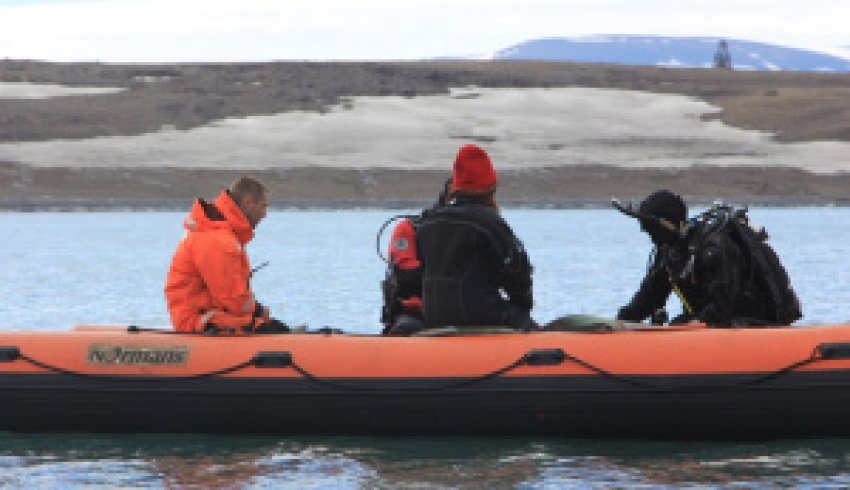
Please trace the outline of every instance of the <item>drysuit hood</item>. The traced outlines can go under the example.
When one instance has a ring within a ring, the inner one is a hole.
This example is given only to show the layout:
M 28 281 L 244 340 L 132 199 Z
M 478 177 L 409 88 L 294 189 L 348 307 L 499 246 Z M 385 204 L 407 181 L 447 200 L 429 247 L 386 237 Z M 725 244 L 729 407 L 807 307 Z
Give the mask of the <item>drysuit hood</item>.
M 653 242 L 657 245 L 673 243 L 679 236 L 677 231 L 687 219 L 687 207 L 681 197 L 668 190 L 659 190 L 651 194 L 641 202 L 638 210 L 640 215 L 655 217 L 667 222 L 672 228 L 666 226 L 658 220 L 639 218 L 642 230 L 649 234 Z

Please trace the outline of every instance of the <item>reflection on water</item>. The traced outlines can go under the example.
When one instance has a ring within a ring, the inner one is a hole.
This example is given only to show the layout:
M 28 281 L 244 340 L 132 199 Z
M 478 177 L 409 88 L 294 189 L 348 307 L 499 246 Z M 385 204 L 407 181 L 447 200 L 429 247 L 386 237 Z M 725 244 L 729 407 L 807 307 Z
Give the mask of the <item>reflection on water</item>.
M 24 435 L 0 433 L 0 485 L 7 487 L 92 487 L 245 488 L 289 487 L 298 488 L 437 488 L 460 487 L 490 488 L 635 487 L 730 486 L 750 488 L 827 485 L 837 487 L 850 486 L 850 440 L 789 441 L 766 443 L 672 443 L 637 441 L 541 440 L 465 438 L 259 438 L 152 435 L 148 436 Z

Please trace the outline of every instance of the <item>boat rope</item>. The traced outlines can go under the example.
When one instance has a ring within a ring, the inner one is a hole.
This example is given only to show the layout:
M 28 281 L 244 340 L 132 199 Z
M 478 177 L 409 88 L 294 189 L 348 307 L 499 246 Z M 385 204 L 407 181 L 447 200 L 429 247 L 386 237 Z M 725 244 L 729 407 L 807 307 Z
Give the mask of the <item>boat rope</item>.
M 807 358 L 797 361 L 779 369 L 742 382 L 722 386 L 718 386 L 722 388 L 742 387 L 751 386 L 766 382 L 795 370 L 806 365 L 829 358 L 824 353 L 824 345 L 817 345 Z M 601 375 L 626 383 L 655 390 L 669 390 L 671 389 L 654 384 L 612 373 L 591 364 L 573 356 L 566 354 L 566 358 Z
M 460 381 L 439 386 L 435 386 L 415 388 L 403 388 L 402 391 L 436 391 L 449 390 L 482 382 L 497 377 L 522 365 L 527 361 L 524 355 L 523 357 L 508 365 L 475 378 L 465 379 Z M 384 388 L 353 385 L 332 380 L 317 377 L 294 362 L 290 366 L 294 370 L 300 374 L 306 379 L 317 384 L 342 389 L 361 391 L 398 391 L 401 389 L 395 388 Z
M 482 382 L 499 376 L 526 364 L 535 365 L 534 355 L 539 351 L 530 351 L 510 364 L 480 376 L 455 382 L 440 386 L 419 388 L 412 391 L 432 391 L 449 390 Z M 660 387 L 638 380 L 612 373 L 579 358 L 567 353 L 560 349 L 555 349 L 561 356 L 558 363 L 569 360 L 601 375 L 629 384 L 645 388 L 659 389 Z M 290 366 L 305 378 L 318 384 L 339 388 L 368 391 L 386 391 L 386 388 L 377 388 L 351 385 L 317 377 L 293 361 Z M 541 351 L 545 356 L 546 351 Z
M 603 376 L 628 384 L 640 387 L 657 390 L 662 388 L 662 387 L 642 381 L 613 373 L 574 356 L 565 353 L 566 359 L 567 359 L 586 368 Z
M 272 360 L 277 361 L 270 367 L 291 368 L 307 380 L 316 384 L 341 389 L 361 391 L 434 391 L 450 390 L 479 383 L 498 377 L 523 365 L 536 365 L 534 355 L 537 351 L 530 351 L 515 361 L 503 367 L 474 378 L 465 379 L 455 382 L 442 385 L 417 388 L 387 388 L 356 385 L 319 377 L 297 364 L 287 352 L 285 356 Z M 208 372 L 184 376 L 154 377 L 143 377 L 119 375 L 104 375 L 74 371 L 43 362 L 28 356 L 16 350 L 7 361 L 19 359 L 46 370 L 61 374 L 84 378 L 109 381 L 163 382 L 192 380 L 226 375 L 252 366 L 264 367 L 264 358 L 259 354 L 250 359 L 228 367 Z M 815 362 L 839 357 L 824 352 L 832 348 L 830 344 L 817 345 L 807 358 L 797 361 L 775 371 L 738 383 L 721 386 L 715 386 L 711 388 L 727 388 L 751 386 L 769 381 L 804 366 Z M 558 349 L 554 349 L 559 353 L 558 363 L 568 360 L 605 377 L 634 386 L 656 390 L 672 390 L 665 387 L 613 373 Z
M 807 358 L 797 361 L 779 369 L 742 382 L 721 386 L 726 388 L 751 386 L 769 381 L 804 366 L 818 361 L 828 359 L 824 354 L 824 345 L 817 345 Z M 612 373 L 591 364 L 573 356 L 566 354 L 566 358 L 601 375 L 626 383 L 655 390 L 671 390 L 669 388 Z
M 252 365 L 255 363 L 255 359 L 248 360 L 223 369 L 208 372 L 185 376 L 161 378 L 157 377 L 143 377 L 112 375 L 106 375 L 78 372 L 63 368 L 39 361 L 22 353 L 18 353 L 18 358 L 38 367 L 57 373 L 78 377 L 109 381 L 137 381 L 148 382 L 153 381 L 158 382 L 179 381 L 197 379 L 219 376 L 231 373 Z
M 765 382 L 790 372 L 798 368 L 812 363 L 821 360 L 825 359 L 821 345 L 815 347 L 809 357 L 793 363 L 773 372 L 768 373 L 747 381 L 740 383 L 740 386 L 749 386 Z
M 146 377 L 107 375 L 84 373 L 63 368 L 37 360 L 17 351 L 17 358 L 40 368 L 57 373 L 77 377 L 107 381 L 141 381 L 146 382 L 181 381 L 220 376 L 262 363 L 262 359 L 256 356 L 251 359 L 223 369 L 186 376 L 168 377 Z M 530 361 L 528 355 L 524 355 L 519 359 L 506 366 L 477 377 L 435 387 L 427 387 L 419 388 L 412 391 L 431 391 L 447 390 L 482 382 L 497 377 Z M 353 385 L 329 379 L 319 378 L 290 359 L 286 363 L 276 367 L 290 367 L 306 379 L 314 383 L 335 388 L 364 391 L 397 391 L 397 389 L 392 389 Z M 409 387 L 404 391 L 411 391 Z

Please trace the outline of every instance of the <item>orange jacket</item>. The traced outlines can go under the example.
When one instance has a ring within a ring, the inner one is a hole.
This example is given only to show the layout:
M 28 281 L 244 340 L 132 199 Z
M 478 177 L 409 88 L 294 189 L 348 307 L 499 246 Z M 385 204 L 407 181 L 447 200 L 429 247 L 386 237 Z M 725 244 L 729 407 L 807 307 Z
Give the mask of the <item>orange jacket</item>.
M 245 246 L 253 237 L 252 226 L 227 192 L 223 191 L 211 205 L 200 198 L 196 201 L 184 223 L 187 233 L 178 245 L 171 264 L 164 289 L 173 326 L 177 331 L 203 331 L 208 323 L 241 331 L 245 326 L 253 328 L 252 321 L 255 310 L 261 309 L 252 294 L 249 282 L 251 270 Z

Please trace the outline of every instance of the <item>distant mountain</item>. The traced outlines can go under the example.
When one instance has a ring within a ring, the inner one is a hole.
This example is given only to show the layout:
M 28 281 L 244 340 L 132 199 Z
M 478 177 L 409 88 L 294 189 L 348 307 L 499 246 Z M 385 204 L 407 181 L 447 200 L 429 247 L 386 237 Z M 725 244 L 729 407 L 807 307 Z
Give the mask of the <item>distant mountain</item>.
M 613 35 L 575 38 L 549 38 L 526 41 L 495 53 L 493 59 L 520 60 L 555 60 L 661 66 L 696 67 L 712 67 L 720 38 L 702 37 L 673 37 Z M 842 72 L 850 71 L 850 60 L 840 57 L 812 51 L 763 43 L 726 38 L 734 69 L 753 70 L 823 71 Z

